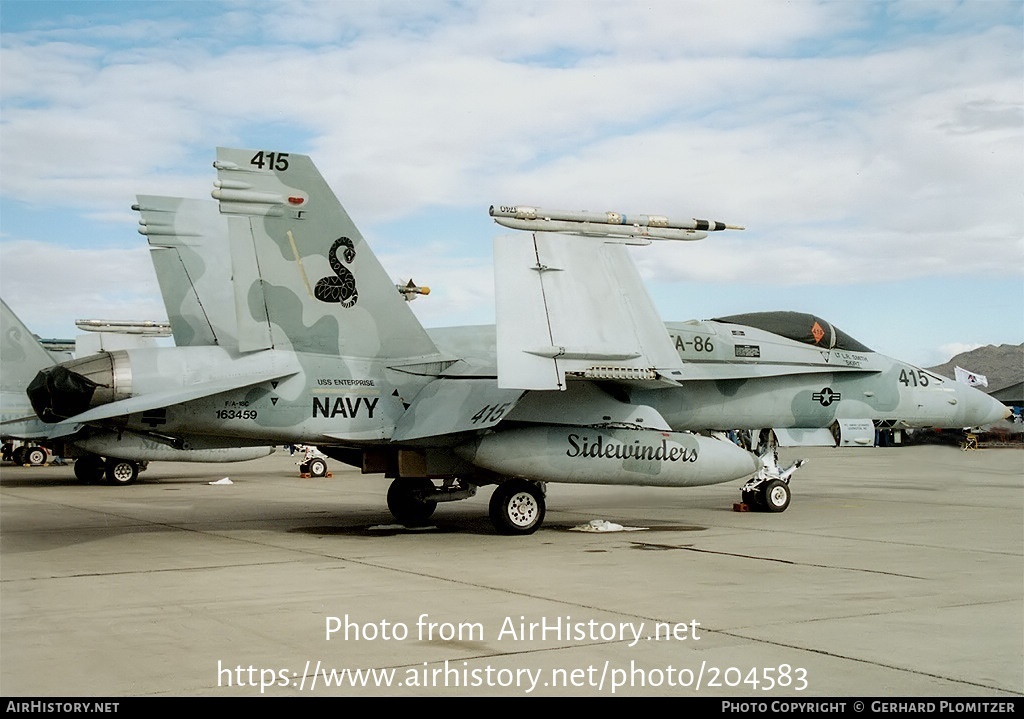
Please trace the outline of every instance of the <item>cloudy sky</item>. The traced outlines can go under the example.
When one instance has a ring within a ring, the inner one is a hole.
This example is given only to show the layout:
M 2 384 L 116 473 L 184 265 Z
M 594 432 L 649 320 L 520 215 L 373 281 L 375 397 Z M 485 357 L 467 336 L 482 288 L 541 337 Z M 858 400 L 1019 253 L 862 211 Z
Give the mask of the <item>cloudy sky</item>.
M 132 205 L 137 193 L 209 198 L 217 145 L 311 154 L 395 280 L 411 277 L 434 290 L 412 306 L 427 326 L 494 322 L 492 238 L 503 232 L 486 214 L 491 203 L 711 218 L 748 227 L 695 243 L 661 243 L 634 252 L 664 320 L 704 318 L 757 310 L 790 309 L 817 313 L 878 351 L 928 367 L 974 345 L 1024 342 L 1024 2 L 934 2 L 605 0 L 169 2 L 0 0 L 0 294 L 32 330 L 46 337 L 74 337 L 74 319 L 164 319 L 166 315 Z

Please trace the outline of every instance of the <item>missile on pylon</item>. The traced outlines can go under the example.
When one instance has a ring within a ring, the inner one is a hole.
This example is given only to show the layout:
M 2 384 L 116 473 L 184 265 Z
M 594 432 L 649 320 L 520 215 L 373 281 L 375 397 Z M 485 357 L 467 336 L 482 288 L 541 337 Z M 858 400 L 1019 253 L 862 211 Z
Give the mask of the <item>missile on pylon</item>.
M 421 295 L 430 295 L 430 288 L 426 286 L 417 286 L 411 278 L 408 282 L 396 284 L 396 288 L 406 301 L 409 302 Z
M 554 232 L 598 236 L 625 237 L 690 241 L 706 238 L 708 232 L 727 230 L 744 230 L 743 226 L 730 224 L 718 221 L 693 218 L 682 220 L 672 220 L 664 216 L 654 215 L 626 215 L 616 212 L 596 212 L 547 210 L 529 206 L 499 205 L 489 207 L 489 213 L 499 225 L 520 230 Z

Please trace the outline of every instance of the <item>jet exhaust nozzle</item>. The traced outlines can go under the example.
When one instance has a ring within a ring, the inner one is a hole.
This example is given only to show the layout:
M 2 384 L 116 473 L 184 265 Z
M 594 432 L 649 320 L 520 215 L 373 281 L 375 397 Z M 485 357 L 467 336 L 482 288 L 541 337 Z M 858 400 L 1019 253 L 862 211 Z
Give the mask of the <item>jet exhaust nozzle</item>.
M 131 374 L 127 354 L 121 351 L 110 353 L 102 353 L 52 366 L 41 370 L 27 387 L 26 391 L 33 409 L 41 420 L 52 424 L 75 416 L 93 407 L 130 396 Z

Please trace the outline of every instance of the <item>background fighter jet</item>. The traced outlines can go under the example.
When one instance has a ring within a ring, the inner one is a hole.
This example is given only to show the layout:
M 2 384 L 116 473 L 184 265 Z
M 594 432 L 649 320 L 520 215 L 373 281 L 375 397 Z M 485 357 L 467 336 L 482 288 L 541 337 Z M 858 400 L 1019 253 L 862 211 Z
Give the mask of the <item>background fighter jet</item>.
M 89 426 L 74 424 L 54 424 L 41 421 L 34 412 L 25 391 L 40 370 L 47 370 L 47 376 L 59 383 L 61 374 L 53 357 L 4 302 L 0 299 L 0 355 L 4 369 L 0 377 L 0 434 L 5 440 L 14 439 L 24 442 L 13 458 L 17 463 L 43 464 L 52 452 L 65 458 L 75 458 L 74 471 L 80 481 L 91 483 L 106 479 L 109 484 L 131 484 L 149 461 L 182 461 L 225 462 L 242 461 L 266 456 L 273 451 L 270 447 L 228 447 L 190 451 L 176 447 L 166 438 L 152 432 L 138 433 L 109 424 L 104 426 Z
M 17 463 L 42 464 L 47 461 L 48 453 L 36 440 L 46 436 L 51 427 L 37 417 L 25 393 L 26 387 L 39 370 L 57 364 L 52 356 L 18 318 L 4 301 L 0 299 L 0 358 L 3 364 L 3 370 L 0 374 L 0 434 L 6 446 L 12 440 L 23 440 L 22 445 L 13 458 Z
M 497 326 L 424 330 L 308 156 L 288 153 L 220 148 L 213 203 L 140 197 L 141 231 L 149 237 L 178 347 L 117 351 L 75 360 L 40 372 L 28 394 L 39 417 L 57 427 L 113 428 L 187 448 L 296 443 L 317 445 L 337 459 L 393 478 L 387 501 L 396 519 L 411 524 L 426 522 L 439 502 L 467 498 L 481 485 L 493 484 L 490 517 L 501 533 L 530 533 L 543 522 L 545 482 L 689 486 L 748 478 L 743 499 L 773 512 L 789 505 L 789 474 L 774 462 L 777 432 L 799 432 L 831 441 L 842 422 L 857 420 L 917 427 L 960 427 L 996 421 L 1006 409 L 980 392 L 875 353 L 817 316 L 768 313 L 666 325 L 660 321 L 625 248 L 658 240 L 692 240 L 734 227 L 717 221 L 547 211 L 516 206 L 492 207 L 494 218 L 522 232 L 495 240 Z M 724 433 L 743 429 L 739 445 Z

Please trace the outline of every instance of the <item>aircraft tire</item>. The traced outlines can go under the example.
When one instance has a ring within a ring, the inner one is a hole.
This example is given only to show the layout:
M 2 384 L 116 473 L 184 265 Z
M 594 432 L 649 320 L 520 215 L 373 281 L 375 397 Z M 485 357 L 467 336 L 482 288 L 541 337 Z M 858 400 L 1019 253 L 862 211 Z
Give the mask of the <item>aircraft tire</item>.
M 312 458 L 307 464 L 308 472 L 311 477 L 325 477 L 327 473 L 328 469 L 326 461 L 320 458 Z
M 28 464 L 36 466 L 43 465 L 47 459 L 47 451 L 41 447 L 32 446 L 28 449 L 25 455 L 25 459 Z
M 493 491 L 489 505 L 489 512 L 492 523 L 500 534 L 509 535 L 528 535 L 536 531 L 542 523 L 546 512 L 545 501 L 542 489 L 535 483 L 520 479 L 510 479 L 498 485 Z
M 137 479 L 139 471 L 139 465 L 132 461 L 113 458 L 108 458 L 106 464 L 106 477 L 108 484 L 116 486 L 126 486 L 134 483 Z
M 750 507 L 756 509 L 764 509 L 763 494 L 756 490 L 741 490 L 741 501 Z
M 85 484 L 96 484 L 104 480 L 105 466 L 103 461 L 100 457 L 93 455 L 78 458 L 74 463 L 73 468 L 76 478 Z
M 788 484 L 778 479 L 773 479 L 766 483 L 762 489 L 762 500 L 764 510 L 768 512 L 777 513 L 785 511 L 789 506 L 791 499 L 791 493 Z
M 390 485 L 387 496 L 388 507 L 395 519 L 401 524 L 411 527 L 421 526 L 427 523 L 436 508 L 437 502 L 432 500 L 423 500 L 417 495 L 421 492 L 429 492 L 434 490 L 433 482 L 426 478 L 397 478 Z
M 13 450 L 12 456 L 15 463 L 19 465 L 25 464 L 26 460 L 25 454 L 26 456 L 27 448 L 24 446 L 19 446 Z

